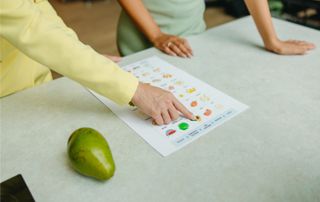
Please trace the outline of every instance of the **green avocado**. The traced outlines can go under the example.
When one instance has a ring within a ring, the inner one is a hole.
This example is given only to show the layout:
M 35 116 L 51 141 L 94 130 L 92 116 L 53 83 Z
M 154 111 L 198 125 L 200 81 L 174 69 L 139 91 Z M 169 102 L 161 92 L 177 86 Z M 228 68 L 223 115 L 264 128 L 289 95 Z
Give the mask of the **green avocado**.
M 101 180 L 107 180 L 111 178 L 114 174 L 115 170 L 115 165 L 110 148 L 105 138 L 97 131 L 91 128 L 80 128 L 73 132 L 69 138 L 68 143 L 68 155 L 71 162 L 72 167 L 78 172 L 86 176 L 92 177 Z

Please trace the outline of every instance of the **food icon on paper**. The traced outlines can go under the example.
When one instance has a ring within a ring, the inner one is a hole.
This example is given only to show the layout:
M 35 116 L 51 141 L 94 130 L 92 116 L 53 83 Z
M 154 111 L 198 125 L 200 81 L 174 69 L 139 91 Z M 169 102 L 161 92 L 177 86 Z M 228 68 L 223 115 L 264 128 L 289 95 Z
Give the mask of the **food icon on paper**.
M 176 130 L 172 129 L 168 129 L 166 132 L 166 135 L 169 136 L 174 134 L 175 132 L 176 134 Z
M 210 97 L 204 94 L 200 96 L 200 100 L 204 102 L 206 102 L 210 101 Z
M 185 122 L 183 122 L 178 125 L 180 130 L 187 130 L 189 128 L 189 124 Z
M 212 114 L 212 110 L 210 109 L 206 109 L 204 113 L 202 113 L 206 116 L 210 116 Z
M 196 115 L 195 118 L 196 121 L 200 122 L 201 121 L 201 117 L 198 115 Z
M 170 74 L 165 74 L 164 73 L 163 78 L 171 78 L 173 76 Z
M 187 91 L 186 92 L 190 94 L 195 92 L 196 90 L 194 87 L 192 88 L 187 89 Z
M 190 105 L 191 107 L 195 107 L 198 106 L 198 102 L 196 101 L 192 101 Z

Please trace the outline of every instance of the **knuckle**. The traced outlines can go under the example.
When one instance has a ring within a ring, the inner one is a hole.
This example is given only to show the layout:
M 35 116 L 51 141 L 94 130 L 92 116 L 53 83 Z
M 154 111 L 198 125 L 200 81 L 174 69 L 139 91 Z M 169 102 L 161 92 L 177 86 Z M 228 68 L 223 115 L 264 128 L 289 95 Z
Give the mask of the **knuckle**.
M 172 99 L 166 99 L 165 102 L 166 106 L 170 105 L 172 101 L 170 100 Z
M 151 115 L 154 119 L 155 118 L 159 117 L 160 113 L 159 110 L 154 109 L 151 111 Z
M 172 117 L 173 120 L 177 120 L 179 117 L 179 116 L 176 112 Z
M 179 53 L 179 55 L 183 53 L 178 49 L 176 51 L 178 55 Z
M 169 101 L 170 99 L 170 103 L 173 97 L 174 97 L 172 93 L 168 91 L 166 91 L 166 97 Z
M 161 111 L 163 111 L 167 109 L 169 104 L 171 103 L 170 99 L 166 98 L 164 98 L 161 102 L 160 107 Z

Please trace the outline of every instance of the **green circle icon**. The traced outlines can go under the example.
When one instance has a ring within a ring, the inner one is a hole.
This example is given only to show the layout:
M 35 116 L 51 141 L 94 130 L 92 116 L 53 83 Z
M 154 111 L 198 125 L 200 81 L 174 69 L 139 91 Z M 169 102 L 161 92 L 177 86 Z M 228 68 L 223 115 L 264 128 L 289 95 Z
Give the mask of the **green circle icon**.
M 189 124 L 184 122 L 183 122 L 179 124 L 179 128 L 182 130 L 187 130 L 189 128 Z

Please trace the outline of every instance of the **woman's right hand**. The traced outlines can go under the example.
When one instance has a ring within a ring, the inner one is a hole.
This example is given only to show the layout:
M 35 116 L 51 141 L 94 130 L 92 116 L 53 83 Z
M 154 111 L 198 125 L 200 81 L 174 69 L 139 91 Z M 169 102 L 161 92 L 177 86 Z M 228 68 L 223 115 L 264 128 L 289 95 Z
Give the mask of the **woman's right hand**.
M 185 58 L 189 58 L 194 55 L 193 54 L 192 50 L 187 40 L 183 38 L 177 36 L 161 33 L 160 35 L 151 40 L 151 41 L 156 48 L 160 50 L 169 55 L 173 56 L 177 56 Z
M 172 121 L 177 119 L 181 115 L 191 120 L 195 120 L 194 116 L 183 104 L 178 101 L 172 93 L 164 90 L 163 89 L 146 84 L 140 82 L 136 91 L 131 101 L 131 102 L 147 115 L 151 116 L 155 122 L 159 125 L 168 124 Z

